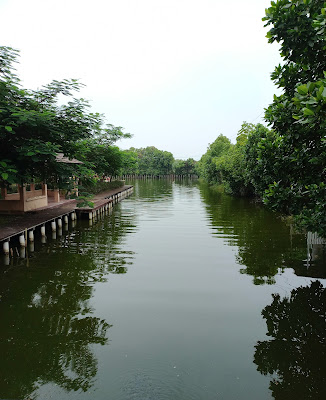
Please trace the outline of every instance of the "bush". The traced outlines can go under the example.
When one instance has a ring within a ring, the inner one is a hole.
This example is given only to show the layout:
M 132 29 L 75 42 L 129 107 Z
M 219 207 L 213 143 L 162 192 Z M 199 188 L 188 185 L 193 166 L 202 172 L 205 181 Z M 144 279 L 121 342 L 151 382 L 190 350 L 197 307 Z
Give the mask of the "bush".
M 91 181 L 83 182 L 83 183 L 80 189 L 82 191 L 87 192 L 90 194 L 98 194 L 98 193 L 119 188 L 124 186 L 125 182 L 126 181 L 121 181 L 117 180 L 115 181 L 108 182 L 98 181 Z

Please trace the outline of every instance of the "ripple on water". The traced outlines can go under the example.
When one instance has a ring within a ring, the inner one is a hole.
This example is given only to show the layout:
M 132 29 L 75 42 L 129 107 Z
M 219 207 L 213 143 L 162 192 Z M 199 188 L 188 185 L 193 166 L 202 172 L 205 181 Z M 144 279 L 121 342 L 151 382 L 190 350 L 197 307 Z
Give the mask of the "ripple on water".
M 116 383 L 120 389 L 116 399 L 119 400 L 172 400 L 185 399 L 185 387 L 187 387 L 186 394 L 186 400 L 197 400 L 201 398 L 210 399 L 216 399 L 216 395 L 203 386 L 196 384 L 196 379 L 191 378 L 199 373 L 190 368 L 184 369 L 171 363 L 163 362 L 156 359 L 153 368 L 140 367 L 126 370 Z

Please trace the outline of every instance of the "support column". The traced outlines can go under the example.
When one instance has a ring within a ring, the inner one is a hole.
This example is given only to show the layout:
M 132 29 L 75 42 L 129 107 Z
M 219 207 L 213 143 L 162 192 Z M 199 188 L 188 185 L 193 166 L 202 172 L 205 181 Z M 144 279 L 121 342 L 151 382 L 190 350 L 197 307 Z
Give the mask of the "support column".
M 55 189 L 53 190 L 54 194 L 54 202 L 60 202 L 60 194 L 59 189 Z
M 42 195 L 46 195 L 47 197 L 47 184 L 46 183 L 42 183 Z
M 5 255 L 9 255 L 9 249 L 10 251 L 9 245 L 9 241 L 4 241 L 3 244 L 3 250 Z
M 5 200 L 7 195 L 7 189 L 6 187 L 2 187 L 1 190 L 1 196 L 2 200 Z
M 34 240 L 34 232 L 32 228 L 28 233 L 28 238 L 30 242 L 33 242 Z

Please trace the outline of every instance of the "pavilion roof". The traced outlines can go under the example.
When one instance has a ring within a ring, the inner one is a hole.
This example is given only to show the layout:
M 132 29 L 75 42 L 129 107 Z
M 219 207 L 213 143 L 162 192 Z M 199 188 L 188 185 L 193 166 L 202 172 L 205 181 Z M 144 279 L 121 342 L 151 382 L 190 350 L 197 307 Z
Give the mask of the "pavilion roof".
M 56 156 L 56 161 L 61 163 L 72 164 L 83 164 L 83 162 L 74 158 L 69 158 L 64 156 L 64 153 L 57 153 Z

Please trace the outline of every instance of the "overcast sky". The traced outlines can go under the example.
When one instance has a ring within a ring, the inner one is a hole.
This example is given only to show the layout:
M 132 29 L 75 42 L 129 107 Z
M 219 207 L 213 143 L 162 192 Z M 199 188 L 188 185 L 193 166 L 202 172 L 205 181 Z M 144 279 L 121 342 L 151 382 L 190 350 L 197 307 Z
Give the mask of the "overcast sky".
M 262 121 L 264 108 L 270 104 L 276 89 L 270 79 L 270 74 L 280 59 L 277 45 L 269 45 L 265 36 L 267 31 L 261 20 L 270 0 L 233 0 L 229 2 L 220 0 L 10 0 L 0 0 L 0 30 L 1 44 L 19 49 L 21 54 L 18 72 L 24 87 L 36 89 L 54 79 L 79 78 L 87 87 L 78 95 L 91 100 L 93 110 L 105 114 L 108 122 L 123 127 L 125 131 L 134 135 L 132 139 L 122 141 L 118 144 L 121 148 L 154 146 L 162 150 L 171 151 L 176 158 L 199 158 L 221 132 L 234 141 L 243 121 L 257 123 Z

